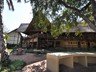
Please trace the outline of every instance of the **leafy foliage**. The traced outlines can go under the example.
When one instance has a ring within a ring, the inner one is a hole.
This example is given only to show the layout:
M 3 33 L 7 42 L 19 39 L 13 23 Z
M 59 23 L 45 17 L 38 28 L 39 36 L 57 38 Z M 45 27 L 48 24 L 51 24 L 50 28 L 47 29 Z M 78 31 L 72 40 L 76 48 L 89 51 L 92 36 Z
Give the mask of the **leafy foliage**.
M 50 25 L 50 24 L 49 20 L 45 17 L 41 11 L 37 11 L 39 12 L 36 12 L 34 16 L 35 16 L 34 19 L 35 17 L 34 21 L 34 25 L 35 29 L 39 29 L 44 32 L 47 32 L 48 28 Z
M 9 65 L 11 61 L 9 58 L 8 53 L 4 51 L 4 53 L 2 55 L 1 63 L 2 67 L 5 67 L 9 66 Z
M 63 19 L 66 17 L 66 20 L 74 19 L 76 22 L 76 18 L 78 17 L 71 9 L 65 8 L 65 7 L 61 2 L 61 1 L 64 2 L 61 0 L 46 0 L 48 1 L 44 0 L 30 0 L 33 8 L 33 11 L 34 13 L 38 11 L 39 10 L 41 10 L 45 12 L 45 14 L 50 15 L 53 19 L 55 17 L 56 18 L 58 16 L 62 17 L 63 16 L 62 20 Z M 68 5 L 72 7 L 74 7 L 78 9 L 80 9 L 86 5 L 89 1 L 90 0 L 78 0 L 80 1 L 76 0 L 65 0 L 65 1 L 67 4 Z M 86 11 L 86 14 L 90 12 Z M 58 12 L 63 11 L 60 13 Z
M 96 11 L 95 7 L 96 9 L 96 4 L 95 0 L 30 0 L 30 2 L 32 6 L 33 14 L 34 14 L 39 10 L 43 12 L 44 12 L 44 14 L 48 17 L 49 17 L 50 20 L 52 20 L 53 24 L 54 22 L 57 27 L 53 26 L 52 28 L 54 28 L 50 31 L 53 31 L 52 34 L 57 34 L 55 33 L 60 34 L 62 33 L 58 33 L 62 31 L 59 31 L 59 27 L 60 29 L 62 24 L 66 25 L 65 26 L 64 29 L 66 28 L 67 30 L 74 26 L 76 26 L 81 23 L 85 21 L 86 24 L 87 22 L 89 26 L 95 30 L 96 30 L 95 26 L 96 24 Z M 40 26 L 42 22 L 43 21 L 40 21 Z
M 7 40 L 8 40 L 9 37 L 7 33 L 4 33 L 4 39 Z
M 1 67 L 0 72 L 11 72 L 9 68 L 2 68 Z
M 9 61 L 9 65 L 5 67 L 1 67 L 0 70 L 0 72 L 15 72 L 17 70 L 21 70 L 26 64 L 24 61 L 20 60 L 15 60 L 10 62 Z
M 16 61 L 12 61 L 10 65 L 10 69 L 13 71 L 17 70 L 21 70 L 26 64 L 24 61 L 18 60 L 14 60 Z

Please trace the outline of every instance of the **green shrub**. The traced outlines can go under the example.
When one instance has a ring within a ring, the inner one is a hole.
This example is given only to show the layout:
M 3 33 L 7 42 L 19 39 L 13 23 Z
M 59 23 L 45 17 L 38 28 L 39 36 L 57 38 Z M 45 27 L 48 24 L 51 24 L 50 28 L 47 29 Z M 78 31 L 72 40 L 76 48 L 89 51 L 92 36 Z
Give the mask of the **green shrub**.
M 1 63 L 2 67 L 8 67 L 11 61 L 9 58 L 9 56 L 7 52 L 5 50 L 2 55 Z
M 10 69 L 13 71 L 17 70 L 21 70 L 26 64 L 24 61 L 20 60 L 14 60 L 16 61 L 12 61 L 10 65 Z
M 1 72 L 11 72 L 9 68 L 2 68 L 0 71 Z

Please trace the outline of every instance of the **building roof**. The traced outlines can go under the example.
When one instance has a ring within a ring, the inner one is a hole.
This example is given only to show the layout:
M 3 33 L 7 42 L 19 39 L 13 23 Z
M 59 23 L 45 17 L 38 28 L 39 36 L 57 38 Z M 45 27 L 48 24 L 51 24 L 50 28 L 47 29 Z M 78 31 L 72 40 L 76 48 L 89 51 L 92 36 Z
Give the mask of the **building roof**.
M 13 32 L 18 32 L 17 29 L 17 28 L 7 33 L 8 34 L 12 33 Z
M 35 27 L 35 23 L 36 25 L 38 22 L 38 25 L 40 20 L 39 17 L 41 17 L 41 19 L 45 21 L 45 24 L 49 29 L 50 25 L 51 27 L 50 22 L 47 18 L 48 17 L 45 17 L 43 13 L 41 11 L 37 11 L 34 16 L 32 20 L 29 24 L 27 28 L 24 33 L 28 34 L 33 32 L 40 31 L 42 30 L 40 29 Z
M 83 26 L 82 24 L 78 24 L 78 25 L 70 29 L 69 32 L 74 32 L 78 31 L 83 32 L 96 32 L 94 30 L 87 25 Z M 65 29 L 64 32 L 67 32 Z
M 17 30 L 18 30 L 18 31 L 23 33 L 27 28 L 29 24 L 30 23 L 22 23 Z

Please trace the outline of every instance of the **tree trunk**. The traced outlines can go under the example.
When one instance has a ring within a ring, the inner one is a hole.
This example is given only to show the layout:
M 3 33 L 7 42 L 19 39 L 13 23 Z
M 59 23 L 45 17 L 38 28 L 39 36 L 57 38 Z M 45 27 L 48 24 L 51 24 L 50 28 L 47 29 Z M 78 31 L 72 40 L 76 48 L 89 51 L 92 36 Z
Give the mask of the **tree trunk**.
M 1 9 L 0 10 L 0 53 L 1 53 L 5 50 L 3 37 L 3 25 L 2 20 Z
M 0 48 L 1 60 L 0 58 L 1 62 L 0 60 L 2 66 L 7 66 L 9 62 L 9 58 L 8 54 L 5 50 L 5 44 L 4 46 L 5 42 L 4 44 L 3 32 L 3 28 L 2 17 L 1 13 L 2 11 L 0 7 Z

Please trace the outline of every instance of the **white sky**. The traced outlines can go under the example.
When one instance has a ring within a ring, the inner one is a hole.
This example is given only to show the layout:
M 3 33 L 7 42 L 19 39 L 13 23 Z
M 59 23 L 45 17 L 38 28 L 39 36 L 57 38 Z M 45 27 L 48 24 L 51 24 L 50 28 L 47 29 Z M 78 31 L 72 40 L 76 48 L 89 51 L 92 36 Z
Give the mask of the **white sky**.
M 3 18 L 3 23 L 6 28 L 6 31 L 8 29 L 10 31 L 15 29 L 19 27 L 21 23 L 30 23 L 30 22 L 32 19 L 32 8 L 30 4 L 31 3 L 25 3 L 22 1 L 21 3 L 17 3 L 16 1 L 13 2 L 15 10 L 13 11 L 9 11 L 6 1 L 7 0 L 3 0 L 5 1 L 4 5 L 4 9 L 2 14 Z

